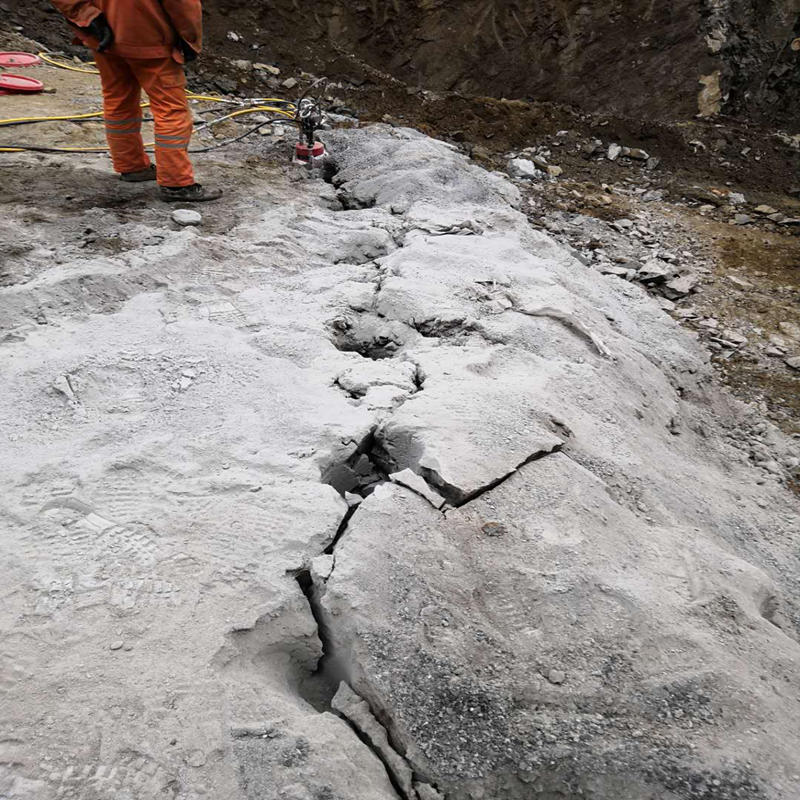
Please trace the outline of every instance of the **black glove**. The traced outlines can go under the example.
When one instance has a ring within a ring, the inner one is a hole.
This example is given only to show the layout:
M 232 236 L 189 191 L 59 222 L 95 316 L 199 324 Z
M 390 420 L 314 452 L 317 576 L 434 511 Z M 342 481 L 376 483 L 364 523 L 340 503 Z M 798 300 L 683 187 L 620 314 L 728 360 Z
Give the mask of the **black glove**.
M 178 47 L 182 52 L 185 62 L 189 63 L 197 59 L 198 53 L 183 39 L 179 37 L 178 42 Z
M 114 41 L 114 34 L 105 16 L 101 12 L 85 29 L 99 42 L 98 51 L 102 53 L 112 45 Z

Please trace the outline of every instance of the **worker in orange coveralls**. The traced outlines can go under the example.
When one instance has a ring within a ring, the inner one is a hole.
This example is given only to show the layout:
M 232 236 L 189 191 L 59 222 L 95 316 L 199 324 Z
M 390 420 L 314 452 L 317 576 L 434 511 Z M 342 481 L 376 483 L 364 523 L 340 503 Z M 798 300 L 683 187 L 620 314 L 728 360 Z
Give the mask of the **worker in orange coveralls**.
M 78 39 L 92 49 L 102 80 L 106 134 L 115 170 L 120 173 L 122 180 L 133 182 L 158 180 L 162 198 L 169 201 L 204 201 L 218 199 L 223 192 L 206 188 L 195 182 L 192 165 L 187 151 L 192 133 L 193 121 L 186 96 L 183 64 L 196 58 L 202 46 L 202 12 L 200 0 L 50 0 L 77 30 Z M 147 93 L 155 125 L 155 168 L 145 152 L 140 130 L 142 121 L 141 88 Z

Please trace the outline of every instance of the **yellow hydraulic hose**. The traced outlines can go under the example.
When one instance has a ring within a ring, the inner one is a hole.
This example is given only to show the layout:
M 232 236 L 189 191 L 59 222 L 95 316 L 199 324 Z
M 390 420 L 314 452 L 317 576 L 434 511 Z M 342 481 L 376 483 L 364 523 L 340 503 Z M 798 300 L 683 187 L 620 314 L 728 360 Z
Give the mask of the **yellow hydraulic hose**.
M 232 100 L 215 96 L 203 95 L 187 92 L 187 99 L 204 102 L 212 102 L 243 106 L 235 111 L 202 124 L 198 129 L 203 129 L 232 118 L 255 113 L 268 113 L 277 115 L 297 124 L 295 103 L 278 98 L 256 98 L 248 100 Z M 103 118 L 103 111 L 82 114 L 27 117 L 0 119 L 0 127 L 18 124 L 53 122 L 58 121 L 77 121 Z M 48 151 L 70 153 L 100 153 L 109 151 L 106 145 L 77 147 L 48 147 Z M 43 61 L 56 67 L 89 74 L 100 74 L 95 70 L 85 69 L 54 60 L 50 54 L 42 52 L 38 54 Z M 24 152 L 24 147 L 0 147 L 0 152 Z M 81 62 L 82 67 L 94 66 L 94 62 Z M 155 146 L 155 142 L 147 142 L 144 146 L 151 149 Z M 150 102 L 142 102 L 141 108 L 150 107 Z
M 82 66 L 81 67 L 75 66 L 54 60 L 51 56 L 52 55 L 45 52 L 41 52 L 37 54 L 41 60 L 53 66 L 72 71 L 89 74 L 99 74 L 99 70 L 94 65 L 95 62 L 81 62 Z M 92 67 L 92 69 L 87 69 L 82 67 Z

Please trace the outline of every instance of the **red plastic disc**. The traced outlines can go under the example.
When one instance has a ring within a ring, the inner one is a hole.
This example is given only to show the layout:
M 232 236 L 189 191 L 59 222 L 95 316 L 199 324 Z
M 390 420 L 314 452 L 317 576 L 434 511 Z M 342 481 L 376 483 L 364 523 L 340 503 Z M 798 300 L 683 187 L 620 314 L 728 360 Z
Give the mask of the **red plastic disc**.
M 33 93 L 40 92 L 44 89 L 44 85 L 41 81 L 31 78 L 5 73 L 0 74 L 0 90 L 4 90 L 7 93 Z
M 30 53 L 7 51 L 0 51 L 0 67 L 24 67 L 38 65 L 42 63 L 40 58 L 36 55 Z

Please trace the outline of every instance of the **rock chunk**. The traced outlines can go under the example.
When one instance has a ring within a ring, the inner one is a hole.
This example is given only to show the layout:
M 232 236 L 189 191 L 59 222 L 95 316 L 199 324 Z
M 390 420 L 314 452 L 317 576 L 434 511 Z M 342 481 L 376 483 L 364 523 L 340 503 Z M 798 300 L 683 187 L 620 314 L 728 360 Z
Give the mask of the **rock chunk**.
M 202 215 L 197 211 L 189 209 L 177 209 L 172 212 L 171 217 L 172 221 L 183 227 L 190 226 L 198 226 L 202 225 Z
M 346 682 L 342 682 L 331 703 L 332 707 L 353 725 L 369 742 L 372 748 L 383 762 L 407 799 L 413 797 L 412 771 L 403 757 L 391 747 L 386 730 L 374 717 L 368 703 L 353 691 Z
M 511 176 L 520 179 L 535 179 L 538 175 L 538 171 L 536 166 L 531 160 L 522 158 L 510 159 L 508 166 L 508 171 Z

